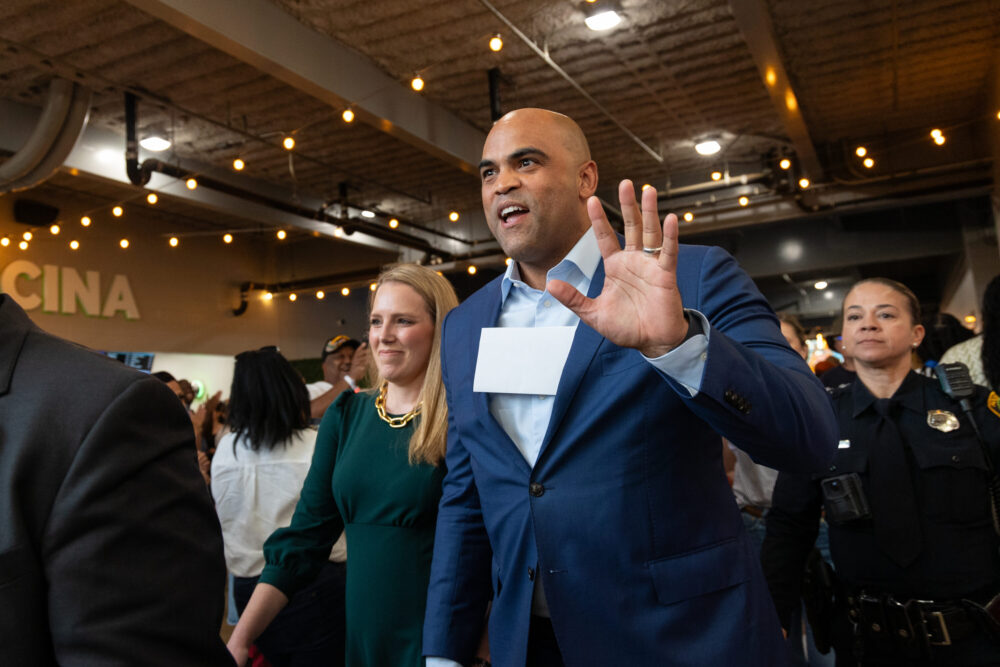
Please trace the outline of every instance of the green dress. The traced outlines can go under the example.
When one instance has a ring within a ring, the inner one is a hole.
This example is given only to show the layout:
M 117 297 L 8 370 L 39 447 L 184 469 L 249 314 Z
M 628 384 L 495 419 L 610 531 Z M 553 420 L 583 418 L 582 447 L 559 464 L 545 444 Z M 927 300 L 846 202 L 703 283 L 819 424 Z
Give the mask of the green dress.
M 375 394 L 344 392 L 325 413 L 318 435 L 314 457 L 290 526 L 275 531 L 264 545 L 266 566 L 260 578 L 290 596 L 312 581 L 329 557 L 331 547 L 344 525 L 348 548 L 346 601 L 346 664 L 352 667 L 406 667 L 423 665 L 421 639 L 436 520 L 444 470 L 425 464 L 410 465 L 406 454 L 415 423 L 395 429 L 378 417 L 374 403 Z

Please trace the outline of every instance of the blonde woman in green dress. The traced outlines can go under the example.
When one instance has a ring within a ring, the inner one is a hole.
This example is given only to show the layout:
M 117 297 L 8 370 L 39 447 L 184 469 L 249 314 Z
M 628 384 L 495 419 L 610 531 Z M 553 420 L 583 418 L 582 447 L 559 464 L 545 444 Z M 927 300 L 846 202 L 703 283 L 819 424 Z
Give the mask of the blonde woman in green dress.
M 376 379 L 373 391 L 341 394 L 327 411 L 320 426 L 314 457 L 290 526 L 275 531 L 264 545 L 265 569 L 227 646 L 240 666 L 246 662 L 248 647 L 293 596 L 318 574 L 342 528 L 346 530 L 348 553 L 346 601 L 347 634 L 345 663 L 354 667 L 415 667 L 425 664 L 421 655 L 421 637 L 447 434 L 447 410 L 440 368 L 439 344 L 442 320 L 458 301 L 449 282 L 430 269 L 409 263 L 389 267 L 378 279 L 371 306 L 369 341 Z

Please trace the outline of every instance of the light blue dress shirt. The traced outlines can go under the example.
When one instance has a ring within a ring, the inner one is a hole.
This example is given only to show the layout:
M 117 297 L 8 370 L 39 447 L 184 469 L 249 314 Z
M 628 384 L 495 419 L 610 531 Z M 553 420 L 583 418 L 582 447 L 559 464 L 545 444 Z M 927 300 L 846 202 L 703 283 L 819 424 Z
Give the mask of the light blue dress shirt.
M 577 326 L 581 319 L 544 290 L 533 289 L 521 280 L 517 263 L 511 262 L 501 281 L 501 310 L 496 327 L 548 327 Z M 554 396 L 492 393 L 488 397 L 490 412 L 517 447 L 530 466 L 534 466 L 551 417 Z M 688 317 L 698 317 L 702 333 L 696 334 L 668 353 L 656 358 L 643 357 L 651 364 L 684 386 L 692 397 L 698 393 L 707 356 L 709 326 L 706 317 L 697 311 L 687 308 Z M 558 279 L 568 283 L 586 296 L 601 258 L 594 230 L 590 229 L 580 239 L 563 260 L 547 273 L 546 280 Z M 549 616 L 540 577 L 536 579 L 532 610 L 533 615 Z M 440 657 L 426 657 L 426 667 L 462 667 L 459 663 Z

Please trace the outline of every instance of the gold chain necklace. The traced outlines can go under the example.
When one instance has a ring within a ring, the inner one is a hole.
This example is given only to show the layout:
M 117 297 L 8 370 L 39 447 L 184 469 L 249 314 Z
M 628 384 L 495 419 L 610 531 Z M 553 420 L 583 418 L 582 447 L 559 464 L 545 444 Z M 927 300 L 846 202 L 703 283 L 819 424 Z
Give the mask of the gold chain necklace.
M 383 382 L 382 386 L 375 400 L 375 405 L 378 416 L 392 428 L 396 429 L 405 427 L 411 421 L 420 414 L 422 403 L 418 402 L 410 411 L 403 415 L 398 417 L 392 417 L 388 416 L 385 407 L 388 382 Z

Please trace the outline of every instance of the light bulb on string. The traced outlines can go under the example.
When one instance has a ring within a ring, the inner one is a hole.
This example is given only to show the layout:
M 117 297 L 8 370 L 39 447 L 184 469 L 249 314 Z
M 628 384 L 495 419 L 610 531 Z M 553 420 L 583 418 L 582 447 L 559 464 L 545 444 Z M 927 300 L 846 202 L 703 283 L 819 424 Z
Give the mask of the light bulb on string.
M 59 225 L 58 224 L 54 224 L 50 226 L 49 230 L 52 235 L 57 235 L 60 233 L 61 229 Z
M 237 158 L 233 160 L 232 166 L 234 170 L 239 171 L 243 170 L 245 167 L 245 162 L 241 158 Z
M 92 221 L 90 217 L 88 216 L 82 216 L 80 220 L 81 227 L 82 226 L 87 227 L 91 225 Z
M 353 122 L 355 115 L 351 108 L 346 108 L 342 114 L 342 118 L 344 122 L 349 123 Z
M 296 143 L 294 138 L 290 136 L 286 136 L 283 140 L 282 145 L 284 149 L 290 151 L 294 149 Z
M 458 221 L 460 216 L 458 212 L 456 211 L 451 211 L 448 216 L 450 221 L 452 222 L 456 222 Z
M 147 202 L 151 205 L 153 205 L 157 204 L 158 200 L 158 196 L 154 193 L 149 193 L 146 198 Z
M 718 181 L 722 179 L 722 173 L 719 171 L 713 171 L 710 176 L 712 181 Z
M 28 249 L 29 245 L 27 241 L 21 240 L 23 241 L 19 242 L 18 246 L 22 251 Z
M 323 300 L 325 297 L 325 292 L 322 290 L 318 290 L 315 295 L 318 300 Z
M 855 149 L 855 153 L 857 156 L 862 158 L 866 156 L 867 152 L 867 148 L 863 146 L 859 146 Z
M 388 221 L 388 226 L 393 229 L 395 229 L 399 226 L 399 222 L 397 218 L 393 218 Z
M 503 46 L 503 41 L 499 33 L 490 38 L 489 42 L 489 46 L 490 50 L 494 52 L 498 52 L 502 50 Z
M 124 213 L 124 210 L 122 206 L 116 206 L 112 208 L 112 213 L 114 217 L 122 217 Z
M 695 216 L 692 212 L 689 211 L 684 213 L 683 218 L 685 222 L 691 222 L 693 221 Z
M 868 157 L 863 160 L 863 164 L 866 168 L 870 169 L 874 167 L 875 163 L 875 162 L 872 157 Z
M 369 286 L 369 288 L 371 292 L 375 292 L 377 288 L 377 283 L 371 283 Z
M 798 182 L 799 187 L 804 190 L 809 188 L 811 183 L 808 178 L 802 177 Z
M 791 161 L 787 158 L 782 158 L 779 163 L 779 167 L 783 170 L 789 170 L 791 166 Z
M 170 237 L 168 243 L 170 247 L 178 247 L 179 243 L 179 239 L 176 237 Z
M 280 240 L 284 240 L 287 236 L 286 230 L 280 229 L 276 232 L 276 237 Z
M 467 271 L 469 275 L 475 275 L 477 272 L 477 267 L 474 265 L 470 265 L 467 267 Z
M 185 181 L 186 187 L 190 190 L 195 190 L 198 186 L 198 182 L 194 177 L 189 178 Z
M 297 300 L 297 294 L 293 292 L 288 295 L 289 300 L 293 302 Z
M 4 247 L 8 247 L 10 245 L 11 241 L 9 237 L 7 236 L 3 236 L 5 237 L 0 238 L 0 246 Z
M 26 241 L 31 241 L 33 237 L 33 235 L 31 231 L 25 231 L 22 235 L 23 240 Z
M 226 233 L 223 237 L 223 239 L 224 243 L 229 244 L 233 243 L 233 238 L 232 234 Z
M 425 83 L 419 74 L 414 76 L 410 83 L 411 87 L 415 91 L 420 92 L 424 87 Z
M 741 207 L 745 207 L 748 206 L 749 202 L 749 198 L 746 196 L 740 196 L 738 202 Z
M 122 238 L 119 242 L 119 244 L 122 249 L 126 249 L 129 247 L 130 243 L 128 239 L 126 238 Z
M 69 246 L 72 250 L 76 250 L 79 249 L 80 245 L 78 241 L 76 240 L 72 240 L 69 242 Z
M 350 291 L 349 287 L 343 287 L 340 291 L 341 295 L 345 297 L 350 295 Z

